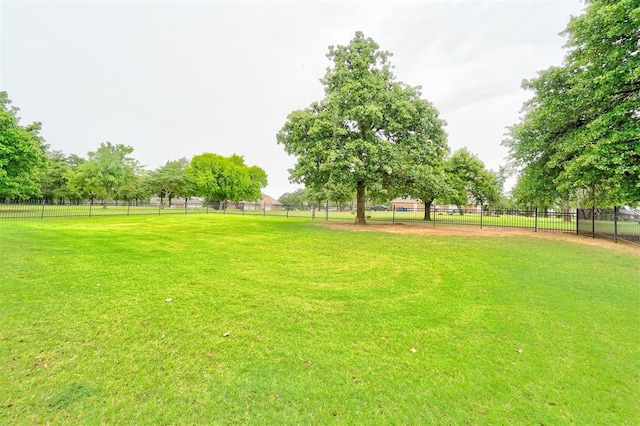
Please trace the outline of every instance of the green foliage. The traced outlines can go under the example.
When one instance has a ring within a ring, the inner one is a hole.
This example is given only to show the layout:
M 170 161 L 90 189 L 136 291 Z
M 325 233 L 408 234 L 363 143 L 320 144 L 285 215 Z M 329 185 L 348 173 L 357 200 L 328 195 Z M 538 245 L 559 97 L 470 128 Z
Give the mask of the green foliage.
M 67 179 L 70 196 L 74 200 L 90 199 L 92 200 L 101 197 L 106 197 L 98 177 L 98 165 L 94 162 L 86 161 L 68 171 Z
M 523 88 L 534 91 L 534 97 L 523 106 L 525 114 L 520 123 L 510 129 L 510 138 L 504 142 L 509 147 L 512 161 L 523 168 L 517 192 L 522 201 L 535 203 L 543 201 L 545 205 L 553 205 L 565 200 L 575 199 L 589 205 L 600 203 L 634 203 L 640 200 L 640 5 L 637 0 L 606 1 L 602 0 L 588 0 L 585 14 L 572 19 L 566 28 L 568 52 L 563 66 L 550 68 L 540 73 L 537 78 L 523 82 Z
M 255 201 L 261 197 L 261 189 L 267 185 L 267 176 L 265 171 L 257 166 L 247 166 L 242 156 L 234 154 L 230 157 L 224 157 L 220 155 L 211 153 L 205 153 L 193 157 L 189 165 L 185 170 L 186 177 L 191 183 L 196 195 L 203 196 L 209 201 L 219 202 L 230 201 Z
M 66 199 L 71 195 L 68 186 L 68 178 L 72 168 L 67 157 L 60 151 L 50 151 L 46 153 L 46 163 L 40 179 L 40 183 L 41 193 L 45 200 L 52 201 L 58 201 Z
M 242 199 L 248 201 L 252 201 L 260 199 L 262 195 L 262 190 L 268 183 L 268 177 L 265 171 L 261 168 L 257 166 L 251 166 L 247 168 L 248 181 L 246 181 L 246 185 Z
M 278 201 L 289 208 L 293 207 L 298 208 L 303 206 L 307 204 L 308 198 L 308 190 L 305 188 L 299 188 L 294 191 L 290 193 L 288 192 L 281 195 L 278 199 Z
M 150 174 L 147 183 L 150 190 L 161 199 L 163 203 L 167 197 L 169 206 L 171 206 L 171 201 L 174 197 L 183 195 L 184 196 L 190 195 L 193 191 L 185 171 L 190 162 L 185 158 L 174 161 L 168 161 L 164 166 L 160 167 Z
M 443 165 L 439 164 L 434 167 L 427 164 L 420 164 L 407 171 L 407 178 L 403 183 L 403 190 L 398 191 L 404 197 L 411 197 L 420 200 L 424 203 L 424 220 L 431 220 L 431 205 L 437 199 L 446 199 L 451 193 L 451 188 L 448 182 Z
M 326 188 L 326 198 L 328 201 L 336 203 L 341 206 L 354 200 L 356 196 L 356 194 L 353 187 L 349 184 L 340 182 L 336 182 L 335 184 L 330 186 Z
M 461 208 L 471 202 L 477 205 L 493 205 L 500 199 L 501 187 L 500 179 L 496 173 L 486 170 L 484 163 L 475 155 L 469 152 L 466 148 L 462 148 L 453 153 L 446 163 L 446 177 L 449 187 L 449 193 L 445 198 Z
M 133 147 L 105 142 L 100 145 L 97 150 L 88 153 L 88 160 L 79 165 L 72 170 L 68 177 L 70 188 L 81 198 L 100 198 L 106 202 L 112 199 L 114 195 L 117 195 L 136 178 L 136 173 L 139 169 L 138 161 L 129 156 L 133 151 Z
M 127 180 L 118 190 L 118 199 L 131 202 L 148 201 L 153 194 L 153 192 L 150 188 L 148 183 L 149 177 L 146 171 L 139 170 L 132 178 Z
M 19 198 L 24 199 L 40 195 L 39 178 L 46 161 L 45 152 L 45 146 L 43 140 L 38 134 L 42 124 L 37 122 L 26 126 L 20 125 L 17 115 L 18 108 L 12 107 L 6 92 L 2 91 L 0 95 L 0 199 L 6 198 L 13 199 Z
M 389 53 L 380 50 L 377 43 L 358 32 L 348 46 L 330 46 L 328 56 L 333 63 L 322 81 L 325 87 L 325 98 L 305 109 L 292 112 L 276 138 L 288 153 L 297 157 L 297 164 L 291 172 L 291 179 L 315 191 L 344 185 L 356 193 L 357 205 L 356 223 L 365 223 L 364 209 L 368 190 L 374 198 L 386 190 L 397 187 L 399 181 L 403 181 L 414 166 L 437 163 L 447 151 L 444 123 L 438 116 L 437 110 L 427 101 L 420 98 L 420 90 L 395 81 L 388 61 Z

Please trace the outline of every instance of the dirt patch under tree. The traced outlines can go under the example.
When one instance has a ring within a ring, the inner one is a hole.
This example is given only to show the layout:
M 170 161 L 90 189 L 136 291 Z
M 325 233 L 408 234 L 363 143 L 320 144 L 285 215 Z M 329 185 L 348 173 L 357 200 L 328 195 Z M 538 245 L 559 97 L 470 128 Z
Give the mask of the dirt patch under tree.
M 568 233 L 541 231 L 536 232 L 522 229 L 480 227 L 448 226 L 433 227 L 426 224 L 408 224 L 370 223 L 366 225 L 357 225 L 350 223 L 316 223 L 320 226 L 356 232 L 383 232 L 427 236 L 433 235 L 444 236 L 499 237 L 508 237 L 521 236 L 563 241 L 586 245 L 602 247 L 610 250 L 627 253 L 634 254 L 640 257 L 640 247 L 622 242 L 616 242 L 606 239 Z

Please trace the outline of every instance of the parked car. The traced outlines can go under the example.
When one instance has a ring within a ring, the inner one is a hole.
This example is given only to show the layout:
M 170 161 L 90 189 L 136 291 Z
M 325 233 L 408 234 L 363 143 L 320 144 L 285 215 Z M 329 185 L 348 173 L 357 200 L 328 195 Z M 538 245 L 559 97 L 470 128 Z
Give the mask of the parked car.
M 386 206 L 382 205 L 375 205 L 370 208 L 370 210 L 375 211 L 387 211 L 391 209 Z

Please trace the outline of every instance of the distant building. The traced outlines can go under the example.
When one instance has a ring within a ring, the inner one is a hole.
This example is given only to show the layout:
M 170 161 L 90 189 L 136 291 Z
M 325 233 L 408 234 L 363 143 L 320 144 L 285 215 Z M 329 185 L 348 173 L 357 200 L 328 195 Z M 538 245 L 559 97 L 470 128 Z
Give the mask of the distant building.
M 419 200 L 411 198 L 396 198 L 391 201 L 391 209 L 398 211 L 424 211 L 424 203 Z
M 264 193 L 261 193 L 261 199 L 257 201 L 241 201 L 237 204 L 237 208 L 245 210 L 274 211 L 281 211 L 285 209 L 285 206 L 274 198 Z

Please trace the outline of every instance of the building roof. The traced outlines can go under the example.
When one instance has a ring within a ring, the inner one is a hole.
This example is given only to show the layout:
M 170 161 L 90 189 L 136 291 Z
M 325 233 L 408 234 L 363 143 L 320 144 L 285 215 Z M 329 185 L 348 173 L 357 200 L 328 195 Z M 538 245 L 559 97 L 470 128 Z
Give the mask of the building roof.
M 274 198 L 264 193 L 261 193 L 263 202 L 266 204 L 275 205 L 284 205 Z

